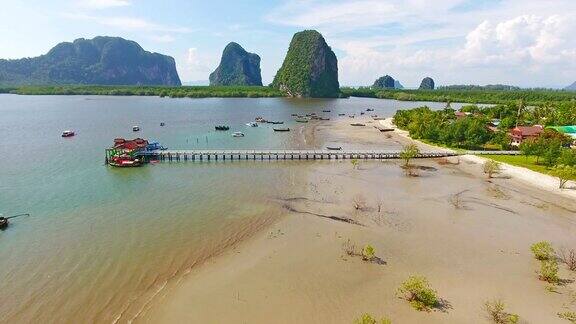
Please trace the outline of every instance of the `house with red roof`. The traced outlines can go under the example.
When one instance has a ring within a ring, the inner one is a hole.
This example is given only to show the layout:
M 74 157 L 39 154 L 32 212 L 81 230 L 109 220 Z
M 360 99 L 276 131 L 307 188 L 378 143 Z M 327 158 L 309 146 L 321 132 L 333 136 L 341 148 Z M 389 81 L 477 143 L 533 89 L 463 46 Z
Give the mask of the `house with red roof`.
M 510 135 L 512 140 L 511 145 L 514 146 L 518 146 L 524 141 L 530 138 L 535 138 L 539 136 L 543 131 L 543 126 L 539 125 L 533 126 L 517 126 L 510 130 Z

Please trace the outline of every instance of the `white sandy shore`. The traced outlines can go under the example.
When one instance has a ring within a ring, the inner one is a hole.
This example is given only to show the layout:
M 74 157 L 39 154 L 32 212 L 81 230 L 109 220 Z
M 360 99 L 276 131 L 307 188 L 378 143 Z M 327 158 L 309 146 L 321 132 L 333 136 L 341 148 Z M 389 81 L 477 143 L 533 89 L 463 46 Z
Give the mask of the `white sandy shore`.
M 510 177 L 528 184 L 540 189 L 571 198 L 576 198 L 576 190 L 570 189 L 559 189 L 559 181 L 557 178 L 525 168 L 502 163 L 502 175 L 506 177 Z M 409 132 L 397 128 L 393 123 L 393 118 L 388 118 L 385 120 L 381 120 L 380 123 L 383 127 L 394 128 L 397 134 L 403 137 L 411 139 Z M 482 164 L 486 161 L 486 158 L 473 155 L 464 155 L 460 157 L 469 163 Z M 415 141 L 422 145 L 435 148 L 437 150 L 449 150 L 445 148 L 432 146 L 416 140 Z M 571 188 L 576 185 L 574 182 L 569 182 L 566 187 Z

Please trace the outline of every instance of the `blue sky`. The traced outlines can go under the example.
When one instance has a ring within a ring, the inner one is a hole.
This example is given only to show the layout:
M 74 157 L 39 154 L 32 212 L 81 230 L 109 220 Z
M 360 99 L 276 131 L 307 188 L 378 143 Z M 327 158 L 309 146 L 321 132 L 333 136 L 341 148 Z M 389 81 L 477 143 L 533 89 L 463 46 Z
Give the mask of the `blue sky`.
M 368 85 L 380 75 L 390 74 L 407 86 L 417 86 L 422 77 L 431 76 L 440 84 L 473 83 L 477 84 L 502 83 L 531 87 L 561 87 L 576 81 L 576 1 L 572 0 L 537 1 L 533 0 L 361 0 L 346 1 L 304 0 L 273 1 L 265 0 L 224 1 L 170 0 L 92 0 L 18 1 L 0 0 L 0 22 L 0 58 L 17 58 L 41 55 L 59 42 L 102 35 L 119 36 L 137 41 L 147 50 L 170 55 L 176 59 L 178 71 L 183 81 L 205 80 L 218 63 L 222 49 L 229 41 L 236 41 L 246 49 L 261 55 L 263 82 L 269 83 L 280 66 L 293 33 L 305 29 L 318 29 L 338 56 L 341 85 Z

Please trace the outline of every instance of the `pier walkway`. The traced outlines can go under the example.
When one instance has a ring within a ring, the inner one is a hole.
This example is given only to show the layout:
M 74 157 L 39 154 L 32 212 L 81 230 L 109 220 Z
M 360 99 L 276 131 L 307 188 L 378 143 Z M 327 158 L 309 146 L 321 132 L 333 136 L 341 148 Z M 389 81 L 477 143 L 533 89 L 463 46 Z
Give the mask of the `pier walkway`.
M 260 160 L 341 160 L 351 159 L 374 160 L 400 159 L 401 151 L 379 150 L 163 150 L 150 151 L 139 154 L 146 160 L 154 160 L 170 162 L 193 161 Z M 448 150 L 438 151 L 422 152 L 415 158 L 433 158 L 448 157 L 469 154 L 477 155 L 481 154 L 492 155 L 517 155 L 521 153 L 517 151 L 473 151 L 457 152 Z

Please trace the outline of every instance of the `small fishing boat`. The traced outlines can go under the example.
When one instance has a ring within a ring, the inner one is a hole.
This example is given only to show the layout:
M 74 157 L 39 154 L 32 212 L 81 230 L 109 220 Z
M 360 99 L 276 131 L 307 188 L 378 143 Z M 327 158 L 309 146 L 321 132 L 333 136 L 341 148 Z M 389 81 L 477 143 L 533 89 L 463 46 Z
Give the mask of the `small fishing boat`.
M 350 115 L 347 117 L 351 118 L 355 118 L 355 115 Z
M 296 119 L 295 121 L 299 123 L 308 123 L 308 120 L 304 119 Z
M 374 109 L 369 108 L 365 110 L 369 112 L 374 111 Z
M 272 129 L 276 132 L 286 132 L 290 131 L 290 128 L 274 128 Z
M 338 116 L 344 116 L 347 114 L 341 113 L 339 113 Z
M 258 124 L 255 122 L 250 122 L 246 124 L 246 126 L 253 127 L 258 127 Z
M 138 167 L 142 165 L 142 161 L 140 159 L 136 158 L 126 155 L 122 155 L 113 157 L 109 160 L 109 164 L 112 166 L 117 167 Z
M 364 115 L 366 113 L 362 112 L 361 111 L 360 115 Z
M 140 127 L 136 125 L 132 127 L 133 132 L 137 132 L 140 131 Z
M 165 126 L 165 124 L 166 123 L 162 122 L 160 124 L 161 127 Z
M 9 223 L 9 219 L 10 219 L 23 216 L 30 216 L 30 214 L 26 213 L 27 214 L 22 214 L 6 217 L 1 216 L 3 214 L 0 214 L 0 226 L 0 230 L 4 230 L 8 227 Z
M 349 125 L 354 126 L 361 126 L 359 127 L 364 126 L 366 125 L 362 123 L 361 123 L 352 123 Z
M 375 120 L 384 120 L 387 118 L 385 117 L 376 117 L 378 116 L 374 117 L 375 116 L 371 117 Z
M 244 133 L 240 132 L 235 132 L 231 135 L 234 137 L 243 137 L 245 136 Z
M 71 137 L 75 136 L 75 132 L 70 130 L 67 130 L 63 131 L 63 132 L 61 136 L 64 137 Z
M 259 116 L 260 117 L 256 117 L 255 120 L 256 122 L 265 123 L 267 122 L 264 118 Z
M 321 112 L 327 113 L 331 112 L 331 110 L 324 110 Z
M 282 124 L 285 122 L 281 121 L 268 121 L 268 123 L 277 125 L 278 124 Z
M 326 149 L 331 150 L 342 150 L 342 147 L 339 147 L 327 146 Z
M 326 121 L 330 120 L 330 118 L 322 117 L 320 117 L 319 120 Z
M 226 131 L 230 129 L 230 127 L 225 125 L 217 125 L 216 127 L 215 125 L 215 130 L 220 131 Z
M 290 115 L 294 117 L 299 116 L 299 115 L 294 113 L 292 114 Z

